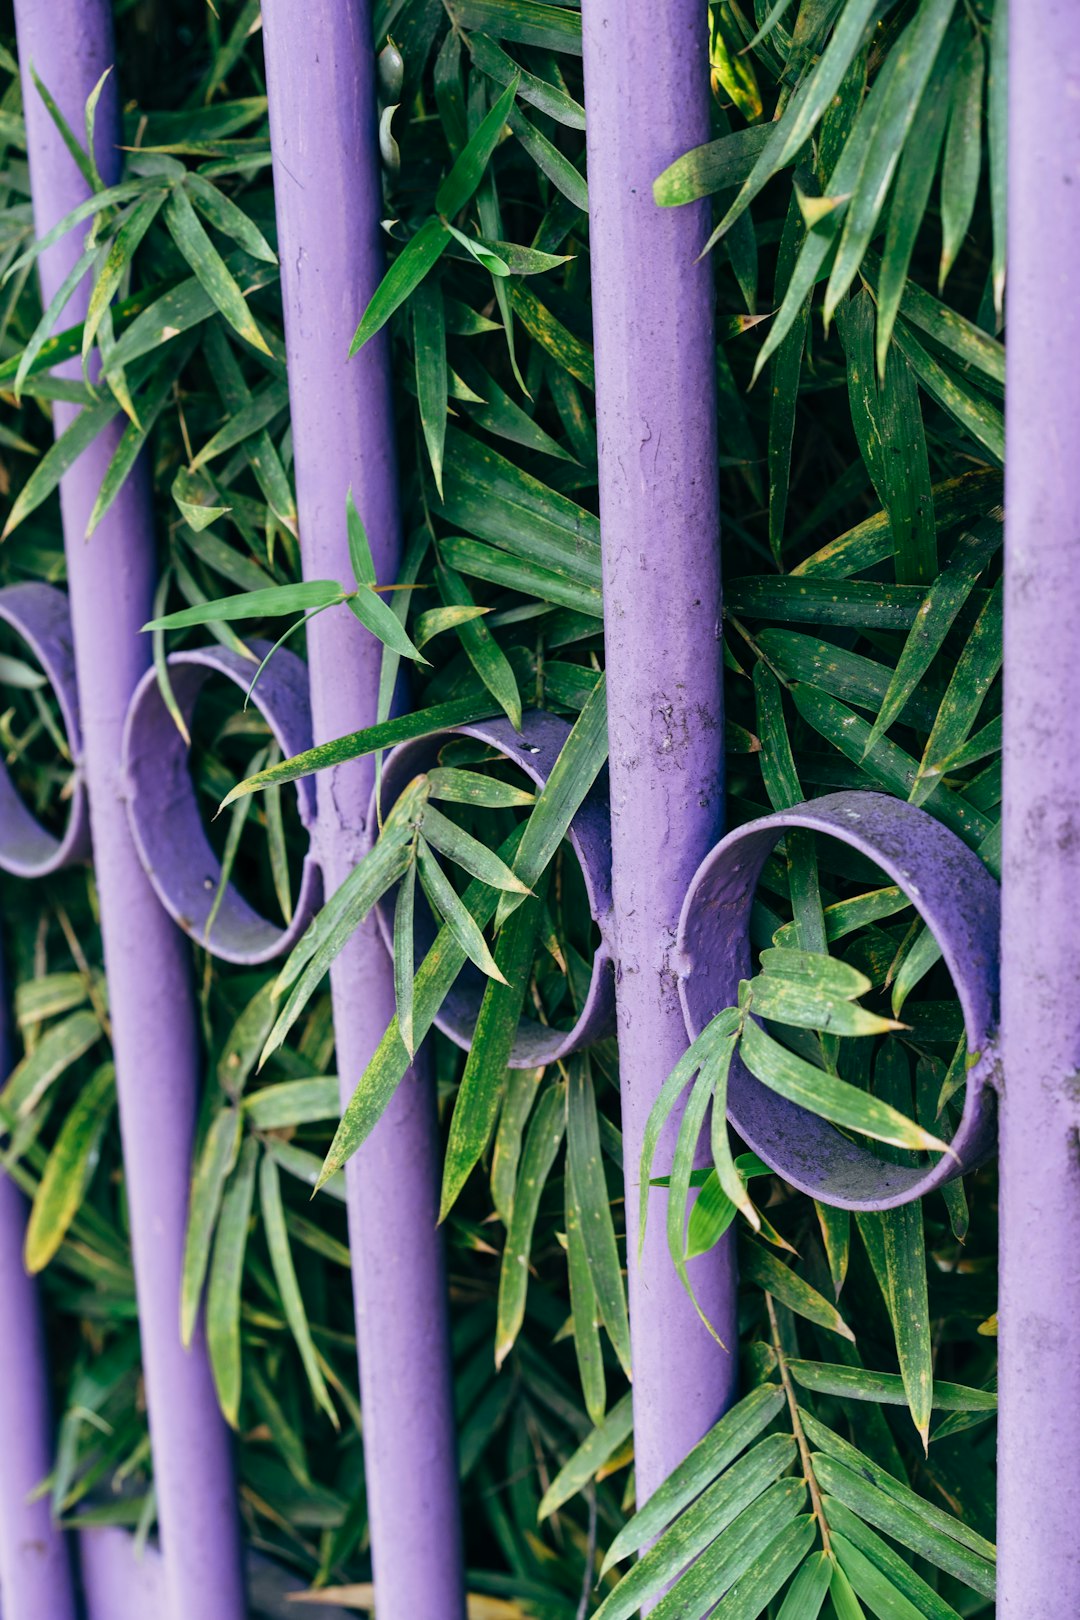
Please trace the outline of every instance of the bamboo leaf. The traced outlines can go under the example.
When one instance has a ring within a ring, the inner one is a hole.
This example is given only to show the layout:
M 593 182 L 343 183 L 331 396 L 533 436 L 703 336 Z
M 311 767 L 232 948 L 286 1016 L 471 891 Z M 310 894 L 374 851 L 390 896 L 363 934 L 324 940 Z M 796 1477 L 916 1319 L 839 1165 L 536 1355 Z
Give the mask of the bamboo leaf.
M 26 1269 L 33 1274 L 42 1270 L 55 1256 L 76 1217 L 97 1164 L 104 1135 L 110 1123 L 115 1097 L 115 1070 L 109 1062 L 95 1072 L 67 1114 L 43 1168 L 27 1224 L 24 1251 Z
M 340 1423 L 324 1382 L 297 1279 L 287 1232 L 278 1168 L 270 1154 L 263 1154 L 259 1173 L 260 1201 L 268 1249 L 284 1312 L 304 1365 L 311 1391 L 317 1403 L 326 1413 L 336 1429 Z
M 429 218 L 393 261 L 367 305 L 350 345 L 349 354 L 353 355 L 382 328 L 394 313 L 419 285 L 441 256 L 451 238 L 449 228 L 439 219 Z
M 248 307 L 240 286 L 203 228 L 185 191 L 177 186 L 171 193 L 165 207 L 165 219 L 176 247 L 189 264 L 202 288 L 239 336 L 258 350 L 269 355 L 271 351 Z
M 500 1368 L 514 1345 L 524 1319 L 532 1238 L 541 1196 L 561 1144 L 565 1126 L 565 1084 L 559 1082 L 548 1089 L 537 1104 L 525 1142 L 511 1220 L 501 1263 L 498 1294 L 495 1351 L 496 1368 Z
M 182 1272 L 180 1315 L 182 1344 L 190 1347 L 200 1304 L 203 1286 L 210 1261 L 211 1246 L 227 1180 L 234 1167 L 241 1143 L 241 1113 L 233 1105 L 225 1104 L 214 1116 L 193 1171 L 189 1203 Z
M 239 1160 L 226 1185 L 216 1232 L 208 1288 L 206 1316 L 207 1344 L 214 1381 L 223 1414 L 234 1429 L 238 1426 L 242 1378 L 240 1316 L 243 1271 L 259 1153 L 259 1143 L 253 1136 L 245 1140 Z

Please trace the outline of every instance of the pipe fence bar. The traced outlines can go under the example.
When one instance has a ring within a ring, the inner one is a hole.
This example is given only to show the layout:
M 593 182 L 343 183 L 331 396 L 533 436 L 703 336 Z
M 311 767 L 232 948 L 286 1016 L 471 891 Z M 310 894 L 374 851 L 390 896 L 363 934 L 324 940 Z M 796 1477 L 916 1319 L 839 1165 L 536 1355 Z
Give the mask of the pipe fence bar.
M 1072 0 L 1037 0 L 1013 10 L 1009 67 L 1009 331 L 1006 401 L 1007 425 L 1003 875 L 999 1511 L 998 1615 L 1014 1620 L 1080 1614 L 1080 1218 L 1080 908 L 1080 714 L 1072 676 L 1080 611 L 1080 215 L 1080 11 Z
M 150 659 L 149 640 L 139 628 L 150 617 L 156 558 L 146 468 L 138 466 L 89 543 L 84 538 L 88 518 L 121 429 L 114 421 L 79 458 L 61 482 L 61 500 L 88 788 L 110 1006 L 159 1517 L 170 1620 L 239 1620 L 245 1611 L 231 1447 L 218 1407 L 201 1336 L 189 1353 L 182 1349 L 179 1330 L 180 1279 L 200 1063 L 187 942 L 162 910 L 139 864 L 128 829 L 119 761 L 122 726 L 129 698 Z M 18 0 L 16 10 L 35 222 L 39 237 L 89 193 L 29 74 L 32 65 L 74 130 L 82 128 L 85 99 L 114 57 L 109 0 Z M 119 173 L 119 111 L 114 75 L 105 85 L 97 111 L 97 160 L 107 183 Z M 81 252 L 83 232 L 76 229 L 41 256 L 44 300 L 49 300 Z M 82 319 L 90 290 L 86 284 L 67 307 L 66 320 Z M 54 407 L 57 434 L 69 424 L 78 408 L 58 402 Z
M 385 333 L 348 360 L 351 335 L 384 270 L 372 25 L 369 7 L 351 0 L 267 0 L 262 8 L 303 566 L 306 578 L 350 578 L 344 508 L 349 485 L 368 534 L 380 583 L 394 580 L 401 549 L 388 337 Z M 464 1609 L 448 1318 L 441 1238 L 437 1226 L 440 1156 L 433 1084 L 422 1063 L 407 1074 L 375 1131 L 346 1169 L 373 1561 L 380 1620 L 458 1620 Z M 375 720 L 382 647 L 345 609 L 320 615 L 308 628 L 313 734 L 317 744 Z M 334 963 L 331 980 L 343 1105 L 395 1013 L 392 966 L 371 916 Z M 328 894 L 337 888 L 371 844 L 368 810 L 374 777 L 372 760 L 359 760 L 319 775 L 317 842 Z
M 0 1171 L 0 1433 L 0 1603 L 4 1620 L 77 1620 L 67 1539 L 53 1521 L 49 1499 L 28 1500 L 31 1493 L 49 1473 L 53 1461 L 47 1357 L 36 1281 L 27 1274 L 22 1256 L 27 1209 L 22 1194 L 8 1175 Z M 12 1058 L 5 987 L 0 962 L 0 1077 L 9 1074 Z
M 678 154 L 709 138 L 706 19 L 698 0 L 670 0 L 660 25 L 650 0 L 583 0 L 583 26 L 609 726 L 614 893 L 618 955 L 617 996 L 625 1151 L 627 1232 L 637 1233 L 640 1195 L 638 1168 L 645 1123 L 658 1089 L 687 1045 L 673 950 L 680 909 L 690 880 L 721 828 L 724 805 L 714 316 L 711 266 L 696 261 L 707 233 L 707 204 L 662 211 L 653 202 L 652 181 Z M 662 1194 L 655 1192 L 643 1257 L 628 1241 L 637 1493 L 641 1504 L 731 1402 L 736 1362 L 707 1333 L 675 1273 L 666 1247 Z M 735 1343 L 735 1272 L 733 1244 L 730 1239 L 690 1270 L 702 1307 L 728 1346 Z

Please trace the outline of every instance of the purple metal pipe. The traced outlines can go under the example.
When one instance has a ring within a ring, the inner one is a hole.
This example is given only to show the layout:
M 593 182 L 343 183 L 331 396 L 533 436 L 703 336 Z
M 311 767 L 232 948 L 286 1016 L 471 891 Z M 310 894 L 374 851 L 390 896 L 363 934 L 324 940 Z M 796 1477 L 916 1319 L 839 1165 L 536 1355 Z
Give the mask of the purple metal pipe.
M 263 11 L 274 174 L 303 563 L 306 576 L 349 579 L 344 506 L 349 485 L 368 533 L 380 583 L 395 579 L 400 537 L 388 339 L 382 336 L 348 361 L 348 347 L 358 319 L 383 272 L 372 26 L 368 4 L 345 0 L 266 0 Z M 440 1158 L 433 1086 L 422 1068 L 408 1073 L 376 1129 L 346 1170 L 374 1569 L 380 1620 L 457 1620 L 464 1607 L 445 1278 L 437 1223 Z M 318 743 L 371 722 L 376 716 L 381 647 L 344 608 L 317 617 L 308 632 L 314 741 Z M 348 1098 L 394 1013 L 392 968 L 371 917 L 333 964 L 331 979 L 343 1103 Z M 371 761 L 356 761 L 318 776 L 318 846 L 327 892 L 334 892 L 370 844 Z
M 1080 911 L 1080 715 L 1072 675 L 1080 610 L 1080 261 L 1080 12 L 1073 0 L 1035 0 L 1015 10 L 1009 61 L 1009 332 L 1007 386 L 1006 563 L 1003 864 L 1000 1371 L 998 1615 L 1013 1620 L 1080 1614 L 1080 1355 L 1080 1091 Z
M 139 864 L 125 816 L 120 761 L 121 731 L 129 698 L 150 659 L 149 639 L 139 633 L 151 610 L 156 552 L 145 465 L 137 468 L 90 542 L 83 539 L 89 515 L 120 430 L 115 426 L 101 434 L 61 481 L 61 499 L 93 841 L 107 972 L 158 1506 L 171 1620 L 238 1620 L 245 1613 L 231 1450 L 201 1339 L 186 1353 L 179 1337 L 180 1277 L 200 1062 L 186 942 L 162 910 Z M 113 56 L 111 9 L 106 0 L 19 0 L 16 9 L 36 229 L 42 234 L 87 195 L 87 189 L 29 76 L 31 63 L 74 129 L 82 129 L 84 101 Z M 98 161 L 106 179 L 117 175 L 119 118 L 116 83 L 111 77 L 97 107 Z M 41 281 L 47 301 L 79 254 L 83 232 L 77 229 L 41 257 Z M 88 286 L 69 305 L 68 321 L 85 312 Z M 71 420 L 75 406 L 55 405 L 57 432 Z
M 23 1261 L 26 1209 L 21 1193 L 7 1176 L 0 1172 L 0 1433 L 4 1436 L 0 1458 L 0 1599 L 4 1620 L 74 1620 L 76 1615 L 68 1550 L 64 1536 L 53 1522 L 48 1499 L 29 1503 L 27 1497 L 52 1468 L 48 1364 L 36 1284 L 26 1271 Z M 0 1076 L 8 1074 L 12 1058 L 7 1021 L 8 1010 L 3 979 L 0 971 Z
M 614 895 L 618 954 L 617 994 L 627 1175 L 627 1231 L 636 1233 L 640 1196 L 637 1175 L 644 1126 L 657 1091 L 687 1044 L 672 950 L 682 901 L 694 872 L 722 828 L 723 784 L 719 534 L 712 272 L 708 262 L 695 263 L 707 230 L 706 204 L 662 211 L 653 203 L 652 181 L 677 155 L 709 138 L 706 17 L 699 0 L 669 0 L 661 26 L 652 0 L 584 0 L 583 15 L 610 755 Z M 717 1418 L 733 1396 L 736 1361 L 706 1333 L 673 1269 L 666 1246 L 661 1195 L 655 1195 L 643 1257 L 629 1244 L 637 1490 L 640 1504 Z M 735 1266 L 730 1239 L 693 1269 L 697 1297 L 727 1345 L 735 1345 Z

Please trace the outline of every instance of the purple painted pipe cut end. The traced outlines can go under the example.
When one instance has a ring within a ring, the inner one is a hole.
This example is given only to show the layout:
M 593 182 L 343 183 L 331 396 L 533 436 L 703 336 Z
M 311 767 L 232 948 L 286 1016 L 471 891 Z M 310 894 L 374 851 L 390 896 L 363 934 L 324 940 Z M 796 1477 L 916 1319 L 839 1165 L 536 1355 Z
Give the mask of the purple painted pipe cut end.
M 27 582 L 0 589 L 0 621 L 10 626 L 24 641 L 40 665 L 55 694 L 75 769 L 74 789 L 63 834 L 58 839 L 38 822 L 21 798 L 3 766 L 0 762 L 0 868 L 16 876 L 29 879 L 39 878 L 90 856 L 88 809 L 82 770 L 82 750 L 69 605 L 65 593 L 41 582 Z
M 553 1062 L 613 1032 L 615 1019 L 612 920 L 610 823 L 605 774 L 589 793 L 571 824 L 568 836 L 581 867 L 591 914 L 601 934 L 585 1002 L 573 1027 L 565 1032 L 527 1018 L 521 1019 L 509 1061 L 511 1068 L 532 1068 Z M 521 734 L 507 720 L 499 719 L 463 726 L 405 743 L 390 752 L 383 770 L 382 803 L 391 806 L 410 781 L 435 766 L 441 749 L 453 736 L 465 736 L 484 743 L 516 765 L 538 786 L 543 787 L 571 729 L 566 721 L 548 713 L 533 710 L 525 715 Z M 435 1019 L 438 1028 L 464 1050 L 470 1047 L 486 981 L 478 970 L 466 965 Z M 389 952 L 393 949 L 392 905 L 381 903 L 377 910 L 380 931 Z M 426 938 L 418 914 L 418 950 L 425 953 L 433 936 L 429 917 Z M 374 799 L 369 824 L 376 825 Z
M 305 930 L 321 899 L 321 875 L 313 848 L 305 856 L 293 919 L 282 929 L 255 911 L 231 883 L 227 886 L 208 938 L 207 927 L 220 883 L 221 865 L 206 836 L 188 764 L 188 748 L 166 706 L 154 671 L 149 669 L 139 683 L 130 706 L 124 730 L 123 767 L 128 794 L 128 815 L 140 860 L 163 906 L 186 933 L 221 960 L 258 966 L 287 952 Z M 280 649 L 264 670 L 252 701 L 265 718 L 285 757 L 307 750 L 312 743 L 306 665 L 287 649 Z M 189 730 L 199 693 L 210 677 L 221 674 L 246 692 L 256 667 L 225 648 L 209 646 L 171 654 L 168 663 L 173 693 Z M 301 822 L 310 831 L 315 821 L 315 791 L 311 778 L 295 782 Z M 267 647 L 254 642 L 251 647 L 260 657 Z
M 997 1018 L 999 910 L 998 886 L 979 858 L 960 839 L 923 810 L 883 794 L 855 791 L 832 794 L 742 826 L 723 839 L 700 866 L 686 895 L 679 924 L 680 992 L 689 1038 L 694 1039 L 718 1011 L 737 1002 L 738 982 L 752 973 L 749 922 L 756 886 L 767 857 L 788 828 L 802 828 L 833 837 L 870 858 L 907 894 L 941 946 L 963 1010 L 968 1050 L 979 1057 L 968 1073 L 964 1110 L 949 1154 L 930 1168 L 891 1164 L 820 1117 L 768 1090 L 735 1056 L 729 1081 L 728 1113 L 737 1131 L 771 1168 L 798 1189 L 840 1207 L 881 1210 L 903 1204 L 977 1167 L 993 1152 L 996 1124 L 995 1053 L 990 1044 Z

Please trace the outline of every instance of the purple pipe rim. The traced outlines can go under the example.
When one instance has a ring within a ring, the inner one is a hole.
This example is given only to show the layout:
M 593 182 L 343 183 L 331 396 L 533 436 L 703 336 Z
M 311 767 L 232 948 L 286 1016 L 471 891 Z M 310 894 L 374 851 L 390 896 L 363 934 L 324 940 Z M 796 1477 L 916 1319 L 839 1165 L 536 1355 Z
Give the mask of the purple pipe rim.
M 41 825 L 23 801 L 0 760 L 0 868 L 19 878 L 36 879 L 90 857 L 89 814 L 82 767 L 82 748 L 70 613 L 66 594 L 42 582 L 30 581 L 0 589 L 0 620 L 17 633 L 34 655 L 55 695 L 74 766 L 74 784 L 63 834 L 58 838 Z
M 908 896 L 937 939 L 961 1003 L 969 1052 L 978 1056 L 968 1073 L 963 1113 L 948 1153 L 930 1167 L 892 1164 L 810 1111 L 779 1096 L 748 1072 L 736 1053 L 728 1081 L 728 1115 L 741 1138 L 776 1172 L 795 1188 L 843 1209 L 884 1210 L 908 1202 L 979 1166 L 995 1148 L 997 1053 L 993 1041 L 998 1013 L 999 887 L 976 854 L 924 810 L 880 793 L 852 791 L 832 794 L 749 823 L 729 833 L 702 862 L 688 890 L 679 922 L 680 992 L 688 1034 L 692 1041 L 722 1008 L 736 1004 L 739 981 L 751 975 L 750 913 L 759 876 L 770 853 L 789 828 L 804 828 L 836 839 L 873 860 Z
M 258 966 L 286 953 L 300 937 L 321 902 L 322 882 L 314 847 L 306 852 L 293 917 L 284 929 L 255 912 L 231 881 L 226 888 L 209 937 L 206 930 L 221 880 L 221 863 L 206 837 L 188 764 L 189 749 L 166 706 L 154 669 L 146 671 L 128 709 L 123 742 L 123 770 L 127 786 L 127 812 L 139 859 L 163 906 L 185 932 L 220 960 Z M 287 649 L 280 649 L 264 670 L 252 699 L 287 758 L 312 746 L 306 664 Z M 189 730 L 199 693 L 212 675 L 224 676 L 246 692 L 256 667 L 229 649 L 211 645 L 172 654 L 168 661 L 173 693 Z M 315 789 L 310 777 L 295 782 L 301 824 L 310 832 L 315 823 Z M 261 657 L 268 645 L 253 641 L 252 650 Z
M 613 1032 L 615 1019 L 612 925 L 610 824 L 605 770 L 571 822 L 568 838 L 581 868 L 592 918 L 601 933 L 585 1001 L 571 1029 L 564 1031 L 525 1017 L 520 1021 L 508 1065 L 523 1070 L 554 1062 Z M 436 765 L 441 748 L 454 736 L 465 736 L 491 746 L 543 788 L 571 728 L 565 720 L 544 711 L 527 712 L 520 734 L 504 718 L 466 725 L 401 744 L 390 753 L 384 766 L 381 798 L 384 806 L 391 806 L 410 781 Z M 471 964 L 466 964 L 435 1018 L 436 1026 L 462 1049 L 470 1048 L 486 980 Z M 393 953 L 393 894 L 377 905 L 378 928 L 389 953 Z M 419 961 L 434 937 L 430 915 L 418 909 L 417 954 Z M 376 802 L 373 795 L 370 825 L 375 825 Z M 420 915 L 426 916 L 427 928 L 419 924 Z

